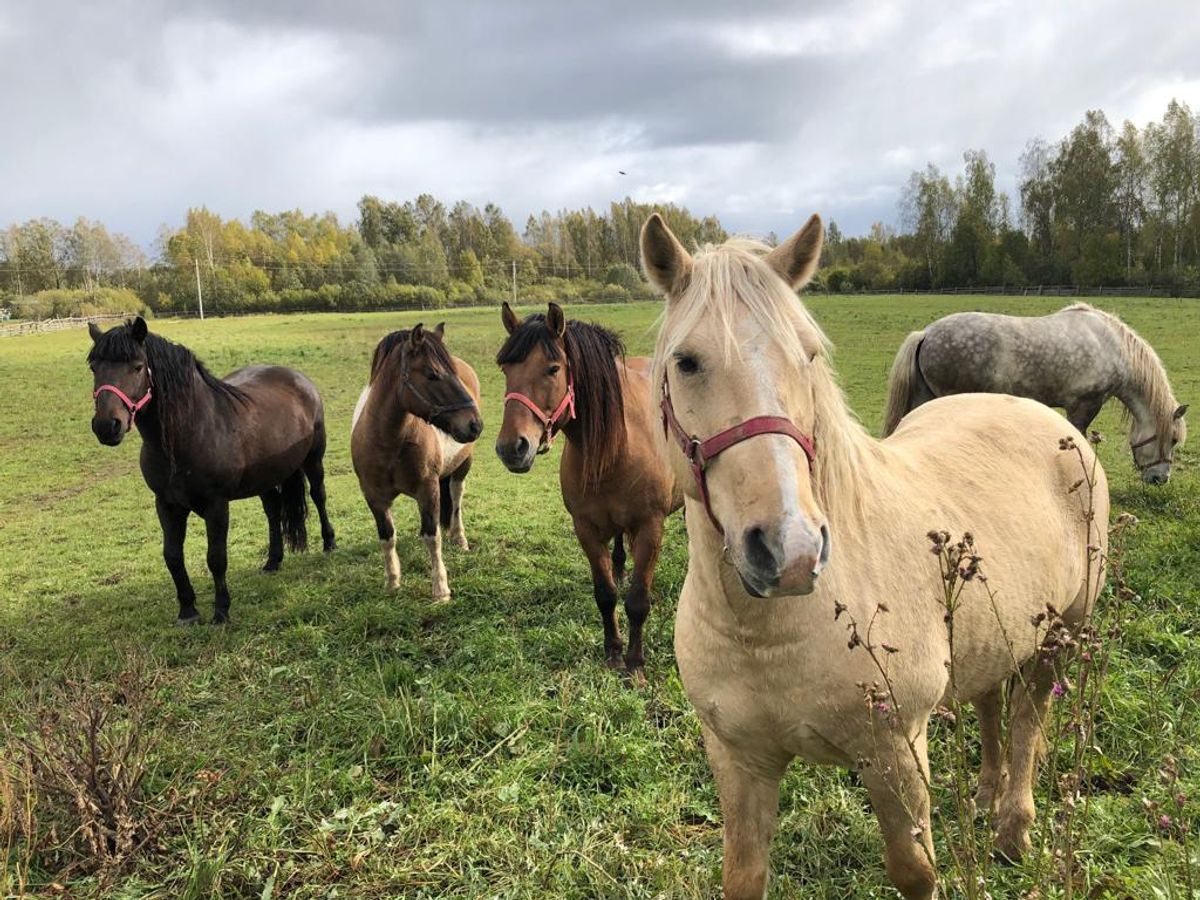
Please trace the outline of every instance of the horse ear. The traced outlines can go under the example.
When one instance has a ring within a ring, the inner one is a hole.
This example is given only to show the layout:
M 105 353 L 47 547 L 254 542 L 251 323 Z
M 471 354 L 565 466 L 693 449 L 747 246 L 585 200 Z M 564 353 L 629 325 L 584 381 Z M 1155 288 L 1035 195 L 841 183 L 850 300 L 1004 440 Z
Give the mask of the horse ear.
M 1174 411 L 1173 418 L 1176 420 L 1182 419 L 1189 409 L 1189 404 L 1182 404 Z
M 420 346 L 423 342 L 425 333 L 423 324 L 419 323 L 413 327 L 410 333 L 410 344 L 414 347 Z
M 445 321 L 438 323 L 434 329 L 434 333 L 440 341 L 444 338 L 445 328 Z
M 818 267 L 823 241 L 823 228 L 820 216 L 814 213 L 803 227 L 790 238 L 767 254 L 766 261 L 789 285 L 793 290 L 798 290 L 809 281 Z
M 551 301 L 548 305 L 548 311 L 546 317 L 546 323 L 551 332 L 557 337 L 561 338 L 565 335 L 566 325 L 565 315 L 561 307 Z
M 505 300 L 502 305 L 501 318 L 507 333 L 511 334 L 520 326 L 520 320 L 516 314 Z
M 101 329 L 97 326 L 95 322 L 88 322 L 88 331 L 93 343 L 97 342 L 102 335 Z
M 643 270 L 651 283 L 663 293 L 669 296 L 677 292 L 685 284 L 692 267 L 691 256 L 670 230 L 661 216 L 656 212 L 647 219 L 641 231 L 640 244 Z
M 139 315 L 132 324 L 131 331 L 132 337 L 139 343 L 143 343 L 148 332 L 148 327 L 144 319 Z

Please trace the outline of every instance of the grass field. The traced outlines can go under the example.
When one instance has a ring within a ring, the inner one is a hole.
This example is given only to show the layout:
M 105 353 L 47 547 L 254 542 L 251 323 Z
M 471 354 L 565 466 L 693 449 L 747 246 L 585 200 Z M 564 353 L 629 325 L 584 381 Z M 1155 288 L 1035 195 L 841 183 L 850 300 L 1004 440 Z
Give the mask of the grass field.
M 493 453 L 503 382 L 492 360 L 503 333 L 495 310 L 456 310 L 445 315 L 450 348 L 476 366 L 483 383 L 485 431 L 467 487 L 465 520 L 472 551 L 446 550 L 454 602 L 433 607 L 414 503 L 401 499 L 396 511 L 403 589 L 389 596 L 372 524 L 349 463 L 349 420 L 375 343 L 385 332 L 438 314 L 318 315 L 151 323 L 151 328 L 194 349 L 217 373 L 262 360 L 305 370 L 324 392 L 329 422 L 328 487 L 339 550 L 286 557 L 280 574 L 262 575 L 267 526 L 257 500 L 234 505 L 230 533 L 231 626 L 179 629 L 151 494 L 140 478 L 136 435 L 115 449 L 100 446 L 91 434 L 87 334 L 82 330 L 0 341 L 0 715 L 18 731 L 33 707 L 64 702 L 52 687 L 68 679 L 101 686 L 134 669 L 151 681 L 144 732 L 153 743 L 143 794 L 159 803 L 181 794 L 152 846 L 107 884 L 57 869 L 69 857 L 35 856 L 15 845 L 0 877 L 0 894 L 16 892 L 28 865 L 29 894 L 51 896 L 56 877 L 71 897 L 711 897 L 720 890 L 720 814 L 696 724 L 671 658 L 672 614 L 687 562 L 682 517 L 670 522 L 646 636 L 648 687 L 634 690 L 602 666 L 601 634 L 586 567 L 558 493 L 556 452 L 523 478 L 506 473 Z M 1083 854 L 1094 897 L 1186 897 L 1188 843 L 1157 828 L 1142 799 L 1164 800 L 1158 772 L 1169 754 L 1179 758 L 1186 820 L 1200 804 L 1200 483 L 1193 446 L 1178 453 L 1175 476 L 1166 488 L 1145 488 L 1134 474 L 1114 406 L 1098 421 L 1115 509 L 1139 516 L 1126 553 L 1129 578 L 1140 599 L 1125 628 L 1099 713 L 1099 760 L 1126 792 L 1098 793 L 1087 812 Z M 863 790 L 844 772 L 796 764 L 784 784 L 779 835 L 774 843 L 772 897 L 894 897 L 883 872 L 880 839 Z M 837 345 L 837 364 L 854 410 L 877 430 L 891 357 L 905 333 L 957 308 L 1037 314 L 1062 305 L 1051 298 L 812 297 L 811 308 Z M 1200 306 L 1191 300 L 1106 301 L 1161 352 L 1181 402 L 1200 398 Z M 652 349 L 657 303 L 567 310 L 618 328 L 636 355 Z M 1024 897 L 1048 866 L 1034 861 L 994 872 L 993 897 Z M 193 519 L 186 556 L 205 617 L 212 612 L 202 524 Z M 1058 896 L 1049 882 L 1038 898 Z

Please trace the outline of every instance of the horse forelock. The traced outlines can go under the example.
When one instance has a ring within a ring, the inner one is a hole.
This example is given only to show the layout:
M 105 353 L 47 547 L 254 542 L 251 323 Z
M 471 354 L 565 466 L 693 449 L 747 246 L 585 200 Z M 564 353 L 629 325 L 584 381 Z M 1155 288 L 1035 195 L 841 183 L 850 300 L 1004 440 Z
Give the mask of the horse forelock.
M 802 301 L 764 260 L 768 246 L 747 239 L 734 239 L 718 246 L 707 245 L 694 257 L 688 287 L 668 301 L 661 318 L 652 371 L 654 397 L 660 396 L 668 362 L 703 322 L 716 319 L 727 364 L 741 357 L 736 325 L 748 315 L 779 345 L 790 367 L 811 375 L 816 459 L 812 467 L 815 495 L 831 521 L 859 521 L 866 513 L 860 493 L 851 489 L 855 480 L 871 476 L 866 457 L 879 450 L 850 409 L 831 364 L 832 344 Z
M 378 343 L 373 355 L 369 379 L 369 383 L 373 383 L 382 369 L 393 358 L 393 351 L 406 345 L 411 337 L 411 328 L 392 332 L 384 336 Z M 425 351 L 451 373 L 455 373 L 452 359 L 442 339 L 434 332 L 426 331 L 423 340 Z M 400 365 L 406 358 L 403 352 L 395 355 L 395 365 Z

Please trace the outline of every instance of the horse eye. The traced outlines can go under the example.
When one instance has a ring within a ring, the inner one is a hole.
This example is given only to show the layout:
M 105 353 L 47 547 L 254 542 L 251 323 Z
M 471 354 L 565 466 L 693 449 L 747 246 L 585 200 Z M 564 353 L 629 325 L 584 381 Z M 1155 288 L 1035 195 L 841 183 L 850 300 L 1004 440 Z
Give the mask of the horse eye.
M 561 366 L 556 364 L 549 367 L 547 374 L 551 376 L 557 375 L 560 370 Z
M 440 376 L 432 369 L 428 369 L 426 372 L 426 376 L 429 381 L 436 381 L 440 380 Z
M 698 362 L 694 357 L 688 356 L 682 356 L 677 359 L 677 368 L 682 374 L 689 375 L 697 373 L 700 367 Z

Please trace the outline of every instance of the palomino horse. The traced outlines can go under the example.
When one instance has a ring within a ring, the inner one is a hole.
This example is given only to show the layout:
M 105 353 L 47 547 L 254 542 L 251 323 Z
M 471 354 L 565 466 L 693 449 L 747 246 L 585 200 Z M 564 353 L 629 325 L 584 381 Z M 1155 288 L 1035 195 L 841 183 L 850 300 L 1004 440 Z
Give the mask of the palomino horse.
M 642 635 L 666 516 L 680 506 L 683 499 L 667 466 L 656 454 L 653 433 L 658 427 L 657 411 L 650 398 L 648 358 L 624 358 L 624 346 L 615 334 L 597 325 L 566 319 L 560 306 L 550 302 L 547 315 L 533 314 L 521 322 L 506 302 L 501 319 L 509 335 L 496 357 L 506 379 L 505 412 L 495 451 L 510 472 L 528 473 L 538 452 L 546 451 L 559 430 L 566 438 L 559 471 L 562 496 L 582 548 L 590 563 L 595 599 L 601 615 L 607 664 L 616 669 L 623 665 L 634 678 L 641 678 L 644 660 Z M 628 534 L 634 561 L 632 579 L 624 602 L 629 625 L 629 646 L 622 662 L 623 645 L 616 619 L 617 588 L 625 563 L 623 536 Z
M 726 897 L 763 897 L 782 775 L 793 757 L 860 768 L 885 839 L 888 875 L 906 898 L 931 898 L 937 891 L 929 819 L 927 718 L 952 693 L 948 661 L 953 650 L 954 695 L 980 707 L 984 734 L 983 790 L 996 790 L 997 848 L 1012 858 L 1027 850 L 1040 727 L 1055 674 L 1039 662 L 1032 618 L 1052 604 L 1072 627 L 1085 619 L 1099 590 L 1109 508 L 1107 482 L 1087 442 L 1053 410 L 1027 399 L 987 394 L 938 399 L 916 411 L 884 442 L 873 440 L 850 413 L 830 364 L 828 341 L 794 292 L 812 276 L 823 239 L 818 217 L 777 249 L 735 240 L 691 257 L 656 214 L 643 227 L 641 247 L 645 271 L 667 300 L 655 351 L 653 381 L 666 423 L 661 452 L 687 489 L 689 566 L 677 612 L 675 646 L 682 681 L 700 719 L 724 814 L 724 882 Z M 927 532 L 971 530 L 997 594 L 994 608 L 978 579 L 965 583 L 950 647 L 939 559 L 931 556 Z M 1003 759 L 999 734 L 998 691 L 1019 668 L 1022 685 L 1013 693 L 1009 759 Z M 1068 434 L 1079 451 L 1058 449 Z M 856 625 L 847 650 L 847 622 Z
M 395 548 L 395 532 L 391 508 L 399 493 L 415 498 L 420 510 L 420 533 L 431 557 L 432 599 L 445 602 L 451 595 L 442 555 L 441 528 L 450 528 L 450 536 L 461 549 L 468 549 L 461 513 L 464 483 L 472 463 L 473 445 L 483 428 L 478 406 L 480 386 L 475 372 L 465 361 L 449 355 L 444 342 L 444 322 L 428 333 L 420 323 L 412 329 L 393 332 L 381 340 L 374 353 L 368 386 L 362 391 L 354 413 L 351 446 L 352 461 L 366 502 L 374 518 L 384 559 L 388 589 L 399 589 L 400 563 Z
M 93 344 L 87 358 L 94 375 L 95 412 L 91 426 L 100 442 L 115 447 L 136 424 L 142 438 L 140 461 L 144 479 L 153 492 L 163 536 L 163 555 L 177 592 L 180 624 L 196 623 L 200 619 L 183 555 L 189 512 L 205 519 L 208 543 L 207 563 L 215 582 L 214 624 L 228 621 L 230 598 L 226 584 L 229 501 L 259 495 L 270 526 L 266 572 L 280 568 L 285 537 L 292 550 L 306 549 L 305 477 L 318 512 L 325 552 L 335 549 L 335 534 L 326 512 L 323 459 L 326 446 L 323 402 L 313 382 L 295 370 L 276 366 L 248 366 L 218 380 L 188 349 L 150 333 L 141 317 L 103 333 L 92 323 L 89 328 Z
M 893 432 L 906 413 L 934 397 L 970 392 L 1004 393 L 1035 399 L 1048 405 L 1066 408 L 1068 419 L 1083 434 L 1106 401 L 1114 395 L 1124 404 L 1130 424 L 1129 440 L 1135 465 L 1147 484 L 1167 483 L 1175 450 L 1186 438 L 1185 405 L 1178 405 L 1160 359 L 1149 344 L 1116 316 L 1081 303 L 1042 317 L 1022 317 L 974 312 L 955 313 L 907 336 L 893 363 L 883 435 Z

